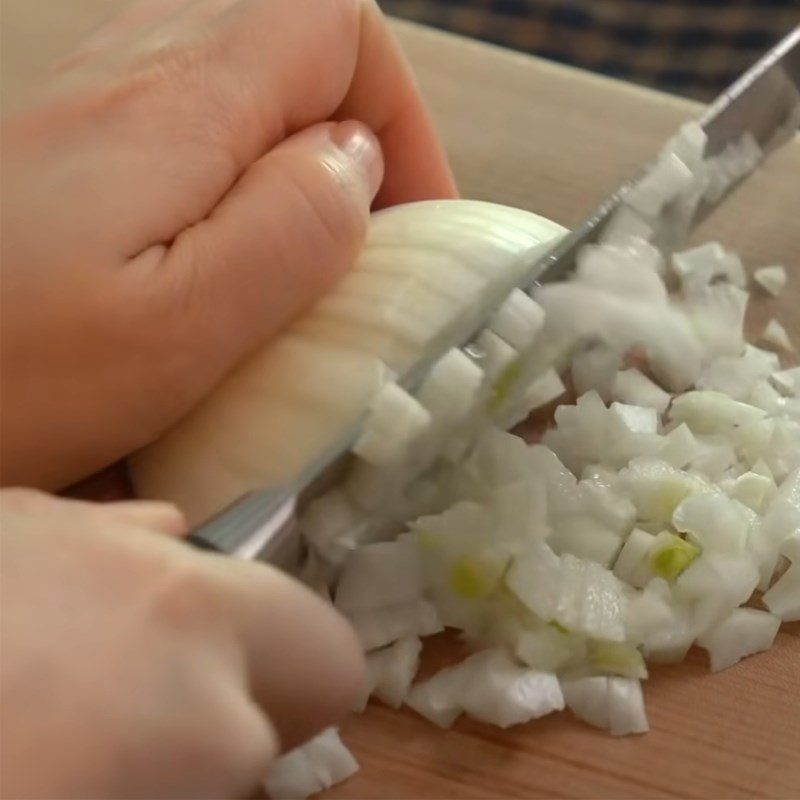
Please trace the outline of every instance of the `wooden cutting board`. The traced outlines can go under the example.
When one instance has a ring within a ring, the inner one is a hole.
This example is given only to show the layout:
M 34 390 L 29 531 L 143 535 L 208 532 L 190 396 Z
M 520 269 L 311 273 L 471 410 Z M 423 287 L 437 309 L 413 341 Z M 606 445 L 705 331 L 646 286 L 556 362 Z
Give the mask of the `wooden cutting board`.
M 363 769 L 349 781 L 325 794 L 326 799 L 449 800 L 456 798 L 651 798 L 662 797 L 800 799 L 800 623 L 784 627 L 773 649 L 720 674 L 709 674 L 704 653 L 694 650 L 685 664 L 655 668 L 644 689 L 652 732 L 644 736 L 616 739 L 586 726 L 565 713 L 505 732 L 462 719 L 449 731 L 440 731 L 405 709 L 397 713 L 376 703 L 343 725 L 343 736 L 360 760 Z M 581 219 L 602 196 L 641 165 L 682 122 L 698 112 L 696 104 L 398 22 L 395 28 L 416 70 L 444 138 L 464 195 L 526 207 L 569 226 Z M 800 141 L 778 154 L 698 231 L 697 240 L 717 238 L 740 252 L 749 266 L 782 262 L 793 271 L 789 290 L 777 301 L 755 296 L 748 325 L 756 333 L 770 316 L 777 314 L 800 345 Z M 99 21 L 110 16 L 124 0 L 3 0 L 2 61 L 3 96 L 12 98 Z M 454 640 L 438 640 L 428 647 L 427 670 L 453 657 L 458 648 Z
M 683 665 L 654 667 L 644 688 L 651 733 L 617 740 L 562 713 L 505 732 L 464 719 L 447 731 L 440 731 L 407 709 L 394 711 L 375 702 L 343 725 L 343 737 L 363 766 L 360 773 L 323 796 L 329 798 L 441 800 L 459 798 L 629 798 L 691 797 L 706 798 L 800 798 L 800 622 L 783 628 L 773 649 L 716 675 L 708 671 L 706 653 L 695 649 Z M 699 107 L 690 102 L 406 24 L 395 27 L 414 67 L 445 140 L 463 195 L 525 207 L 570 226 L 579 221 L 599 200 L 655 152 L 680 123 L 696 114 Z M 778 301 L 754 293 L 749 325 L 753 336 L 771 315 L 779 316 L 800 346 L 800 140 L 775 157 L 696 233 L 698 241 L 716 238 L 739 251 L 748 266 L 782 262 L 793 272 L 789 288 Z M 441 663 L 455 648 L 455 641 L 436 642 L 428 661 Z

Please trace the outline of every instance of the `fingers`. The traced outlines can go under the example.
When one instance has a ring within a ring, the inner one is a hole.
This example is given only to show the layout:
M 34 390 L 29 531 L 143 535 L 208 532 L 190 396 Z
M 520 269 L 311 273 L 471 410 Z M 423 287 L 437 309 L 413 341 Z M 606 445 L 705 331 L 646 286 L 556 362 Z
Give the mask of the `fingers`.
M 155 501 L 137 501 L 123 501 L 105 504 L 99 507 L 112 516 L 115 522 L 124 523 L 173 536 L 180 537 L 185 535 L 188 531 L 188 525 L 184 514 L 176 507 L 170 503 Z
M 80 173 L 81 185 L 59 187 L 67 195 L 79 191 L 92 195 L 90 183 L 97 183 L 97 197 L 110 182 L 127 187 L 117 201 L 115 220 L 107 230 L 81 230 L 78 235 L 132 257 L 155 242 L 170 243 L 178 233 L 208 216 L 247 169 L 287 135 L 327 119 L 356 119 L 371 127 L 386 148 L 386 186 L 379 199 L 380 205 L 456 195 L 452 176 L 408 66 L 376 5 L 365 0 L 203 0 L 185 6 L 153 27 L 141 29 L 124 48 L 106 48 L 106 67 L 112 78 L 93 67 L 83 76 L 111 105 L 97 114 L 97 136 L 104 136 L 108 127 L 136 157 L 94 164 Z M 113 109 L 120 102 L 127 103 L 122 127 Z M 133 230 L 128 220 L 140 219 L 140 226 Z
M 267 339 L 305 308 L 337 279 L 354 259 L 363 242 L 370 203 L 382 178 L 382 159 L 377 141 L 363 125 L 350 122 L 320 124 L 288 139 L 252 165 L 208 219 L 182 233 L 167 252 L 158 249 L 142 255 L 138 265 L 140 279 L 162 311 L 166 341 L 183 342 L 174 351 L 196 353 L 206 368 L 191 363 L 180 385 L 183 392 L 194 392 L 193 377 L 207 378 L 209 365 L 218 364 L 220 370 L 249 347 Z
M 268 714 L 279 736 L 283 750 L 290 749 L 326 727 L 336 723 L 352 708 L 364 681 L 364 662 L 360 647 L 350 626 L 331 606 L 292 578 L 267 565 L 203 555 L 204 559 L 212 562 L 216 580 L 223 589 L 228 612 L 245 650 L 249 684 L 255 698 Z

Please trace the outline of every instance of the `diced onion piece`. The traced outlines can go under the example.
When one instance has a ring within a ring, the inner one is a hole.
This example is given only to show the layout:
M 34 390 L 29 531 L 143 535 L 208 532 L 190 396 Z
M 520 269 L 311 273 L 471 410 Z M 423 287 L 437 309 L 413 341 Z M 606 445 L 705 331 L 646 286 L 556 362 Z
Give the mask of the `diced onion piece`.
M 675 510 L 672 519 L 672 524 L 677 531 L 689 534 L 689 538 L 700 546 L 704 551 L 730 553 L 739 553 L 743 552 L 747 542 L 749 531 L 748 519 L 742 510 L 742 506 L 721 492 L 707 492 L 692 495 L 683 500 Z
M 692 332 L 708 356 L 740 356 L 744 349 L 744 321 L 749 297 L 748 293 L 737 287 L 727 283 L 719 283 L 694 291 L 683 301 L 683 308 Z
M 417 550 L 414 542 L 408 539 L 399 539 L 395 541 L 370 544 L 361 547 L 350 556 L 340 577 L 336 591 L 336 606 L 343 611 L 365 610 L 417 602 L 422 596 L 422 577 Z
M 592 668 L 606 674 L 617 675 L 624 677 L 643 679 L 647 678 L 648 673 L 643 657 L 636 647 L 628 643 L 612 642 L 605 642 L 597 640 L 590 640 L 588 647 L 588 659 Z
M 783 394 L 796 396 L 800 395 L 800 367 L 795 367 L 776 372 L 770 376 L 770 380 Z
M 609 408 L 620 418 L 627 429 L 634 433 L 657 433 L 659 421 L 657 411 L 650 407 L 626 404 L 614 401 Z
M 544 544 L 538 543 L 512 562 L 505 579 L 507 585 L 525 606 L 542 619 L 553 620 L 570 630 L 587 634 L 596 638 L 620 641 L 624 639 L 625 597 L 618 579 L 608 570 L 593 562 L 577 558 L 568 553 L 558 557 Z
M 624 196 L 624 203 L 647 217 L 657 217 L 666 203 L 670 202 L 691 185 L 693 178 L 693 173 L 680 158 L 671 152 L 664 152 L 649 170 Z
M 302 515 L 299 522 L 300 529 L 316 553 L 332 563 L 341 565 L 358 543 L 360 533 L 366 525 L 364 514 L 353 505 L 342 490 L 334 489 L 312 501 Z
M 564 708 L 563 696 L 557 679 L 554 675 L 533 670 L 517 663 L 502 648 L 474 654 L 458 667 L 468 672 L 461 685 L 461 704 L 466 714 L 474 719 L 503 728 L 524 723 Z
M 704 553 L 694 560 L 676 581 L 674 592 L 677 599 L 694 605 L 693 616 L 693 623 L 698 634 L 702 634 L 716 624 L 734 609 L 746 601 L 757 587 L 759 580 L 759 571 L 749 555 L 726 555 L 715 553 Z
M 387 648 L 371 652 L 367 656 L 367 681 L 370 692 L 390 707 L 399 708 L 405 699 L 419 667 L 422 644 L 417 636 L 401 638 Z
M 738 608 L 698 639 L 698 644 L 709 652 L 711 671 L 716 672 L 732 666 L 743 658 L 768 649 L 773 643 L 781 621 L 779 617 L 763 611 L 747 608 Z
M 651 241 L 655 232 L 652 224 L 646 220 L 637 211 L 622 203 L 604 227 L 600 235 L 600 243 L 614 245 L 627 243 L 633 238 Z
M 517 664 L 507 652 L 501 649 L 478 652 L 455 667 L 444 670 L 425 683 L 414 686 L 407 702 L 415 710 L 443 727 L 448 727 L 461 711 L 478 720 L 504 728 L 523 723 L 564 708 L 564 701 L 558 681 L 554 675 L 532 670 Z
M 800 621 L 800 567 L 793 565 L 763 596 L 763 602 L 771 612 L 786 622 Z
M 787 351 L 793 352 L 795 348 L 784 326 L 773 317 L 767 323 L 761 335 L 761 340 L 769 344 Z
M 661 276 L 663 272 L 663 256 L 654 246 L 642 240 L 633 239 L 622 246 L 608 245 L 585 245 L 577 252 L 575 281 L 621 297 L 636 298 L 637 302 L 647 301 L 663 307 L 667 302 L 667 291 Z
M 640 682 L 635 679 L 616 677 L 596 676 L 562 681 L 562 688 L 566 704 L 577 716 L 593 726 L 609 730 L 612 735 L 623 735 L 646 732 L 649 728 L 645 712 Z
M 696 438 L 687 424 L 683 422 L 666 434 L 664 446 L 658 452 L 658 457 L 675 468 L 681 469 L 704 453 L 706 449 L 702 443 Z
M 638 370 L 633 368 L 616 372 L 611 387 L 611 396 L 614 400 L 633 405 L 651 407 L 662 413 L 667 409 L 670 401 L 670 395 Z
M 776 485 L 772 478 L 752 471 L 748 471 L 737 477 L 728 492 L 729 496 L 756 512 L 761 513 L 765 505 L 772 497 L 776 491 Z
M 673 269 L 680 278 L 684 289 L 688 293 L 693 293 L 706 287 L 716 278 L 722 277 L 740 288 L 745 287 L 746 279 L 742 264 L 737 255 L 728 252 L 717 242 L 711 242 L 674 254 L 672 258 Z
M 686 422 L 694 433 L 705 433 L 728 432 L 732 428 L 761 420 L 766 416 L 766 411 L 735 400 L 719 392 L 707 391 L 690 391 L 674 399 L 669 412 L 671 419 L 678 422 Z
M 554 673 L 570 666 L 576 666 L 586 662 L 587 638 L 581 635 L 564 631 L 553 625 L 546 625 L 534 630 L 523 630 L 516 641 L 515 653 L 524 663 L 537 670 Z
M 444 628 L 439 613 L 434 605 L 425 599 L 409 603 L 350 611 L 346 615 L 356 633 L 362 648 L 366 651 L 378 649 L 405 637 L 426 636 L 441 632 Z
M 353 447 L 353 452 L 369 463 L 381 466 L 396 464 L 404 460 L 413 444 L 424 435 L 431 425 L 431 414 L 415 399 L 394 383 L 386 383 L 371 402 L 368 416 L 361 434 Z
M 607 483 L 600 476 L 586 477 L 579 482 L 578 487 L 581 508 L 598 522 L 614 532 L 622 536 L 627 535 L 632 529 L 636 516 L 636 509 L 632 502 L 620 491 L 615 481 L 611 485 Z
M 706 366 L 695 385 L 696 389 L 718 391 L 728 395 L 735 400 L 746 402 L 756 384 L 767 378 L 780 368 L 778 356 L 774 353 L 748 344 L 740 356 L 721 356 L 714 359 Z
M 495 400 L 505 400 L 505 395 L 510 387 L 504 384 L 510 383 L 507 378 L 501 387 L 502 378 L 514 364 L 518 364 L 520 354 L 503 339 L 491 330 L 485 328 L 476 339 L 474 347 L 470 349 L 470 353 L 480 366 L 487 381 L 492 384 L 492 391 L 494 395 L 503 394 Z
M 671 581 L 676 579 L 692 562 L 700 554 L 700 548 L 668 531 L 662 531 L 655 538 L 648 556 L 648 562 L 651 572 L 658 577 Z
M 577 353 L 572 359 L 571 370 L 572 383 L 577 395 L 580 396 L 591 390 L 595 390 L 604 400 L 608 400 L 612 393 L 612 389 L 621 360 L 620 352 L 601 342 L 593 342 Z
M 450 667 L 440 671 L 431 678 L 421 683 L 414 685 L 408 694 L 405 701 L 407 705 L 419 714 L 434 724 L 442 728 L 449 728 L 463 711 L 460 701 L 462 675 L 457 671 L 458 667 Z
M 708 490 L 709 484 L 697 476 L 676 469 L 663 460 L 655 458 L 635 458 L 620 474 L 622 485 L 628 492 L 636 508 L 640 519 L 662 527 L 670 523 L 675 509 L 688 496 Z
M 545 313 L 539 304 L 519 288 L 514 288 L 489 322 L 489 328 L 518 351 L 526 350 L 533 342 L 544 324 Z
M 623 352 L 640 345 L 646 350 L 653 373 L 669 388 L 682 389 L 694 382 L 702 366 L 702 348 L 686 317 L 676 309 L 660 301 L 631 300 L 631 296 L 622 296 L 597 287 L 574 281 L 566 284 L 548 284 L 538 290 L 537 299 L 545 309 L 546 315 L 542 340 L 559 353 L 569 353 L 578 342 L 599 336 L 614 349 Z
M 773 296 L 777 297 L 783 290 L 787 282 L 786 268 L 781 265 L 771 265 L 758 268 L 754 271 L 753 276 L 754 280 L 760 287 Z
M 632 586 L 641 588 L 645 586 L 652 577 L 648 559 L 656 538 L 654 535 L 635 527 L 631 532 L 620 551 L 613 568 L 614 575 Z
M 483 379 L 483 371 L 466 354 L 457 348 L 452 348 L 434 366 L 416 394 L 417 399 L 431 414 L 434 420 L 454 424 L 462 420 L 468 414 L 474 403 Z
M 565 552 L 597 563 L 605 567 L 610 567 L 621 547 L 622 537 L 619 532 L 610 529 L 599 521 L 587 515 L 575 515 L 560 519 L 557 531 L 548 541 L 553 548 L 559 555 Z
M 560 376 L 556 370 L 551 368 L 533 378 L 521 392 L 517 407 L 526 416 L 531 412 L 557 399 L 566 392 L 566 388 Z M 503 427 L 511 427 L 512 423 L 507 422 Z
M 358 763 L 341 741 L 336 728 L 328 728 L 303 745 L 278 758 L 272 763 L 269 776 L 264 783 L 264 787 L 272 800 L 301 800 L 341 782 L 353 775 L 359 768 Z
M 791 560 L 791 565 L 782 576 L 763 596 L 762 600 L 769 610 L 784 621 L 795 621 L 800 620 L 800 532 L 795 532 L 791 537 L 787 538 L 781 547 L 781 553 Z

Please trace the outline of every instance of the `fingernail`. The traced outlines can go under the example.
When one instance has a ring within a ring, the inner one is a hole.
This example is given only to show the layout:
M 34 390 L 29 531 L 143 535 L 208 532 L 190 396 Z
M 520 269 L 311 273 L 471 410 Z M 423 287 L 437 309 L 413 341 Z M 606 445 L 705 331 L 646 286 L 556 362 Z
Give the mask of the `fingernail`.
M 337 124 L 331 135 L 332 140 L 337 147 L 361 172 L 368 190 L 370 201 L 376 196 L 382 182 L 384 173 L 384 164 L 381 148 L 377 137 L 362 123 L 354 121 L 345 121 Z

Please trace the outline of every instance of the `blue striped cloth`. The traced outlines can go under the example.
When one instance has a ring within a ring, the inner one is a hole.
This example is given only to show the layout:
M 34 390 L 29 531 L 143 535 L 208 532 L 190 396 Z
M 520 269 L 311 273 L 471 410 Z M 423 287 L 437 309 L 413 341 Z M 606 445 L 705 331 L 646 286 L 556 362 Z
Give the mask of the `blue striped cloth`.
M 378 0 L 386 13 L 605 74 L 702 100 L 712 99 L 767 49 L 800 22 L 800 0 Z

